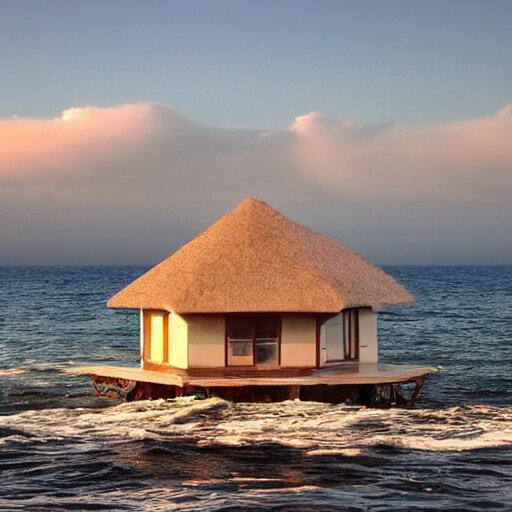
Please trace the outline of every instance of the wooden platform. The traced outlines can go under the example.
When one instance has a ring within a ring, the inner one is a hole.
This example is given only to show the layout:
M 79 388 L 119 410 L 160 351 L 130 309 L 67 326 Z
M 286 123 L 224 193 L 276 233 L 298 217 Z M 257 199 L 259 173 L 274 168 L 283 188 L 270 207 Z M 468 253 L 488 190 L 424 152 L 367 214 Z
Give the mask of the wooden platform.
M 201 377 L 196 375 L 192 376 L 184 374 L 180 375 L 166 372 L 154 371 L 131 367 L 105 366 L 71 367 L 65 371 L 72 374 L 105 377 L 124 380 L 182 387 L 189 386 L 195 386 L 205 388 L 214 387 L 277 386 L 348 385 L 383 384 L 393 384 L 411 382 L 432 373 L 436 373 L 437 369 L 431 367 L 380 363 L 376 364 L 360 364 L 358 371 L 348 373 L 338 369 L 313 369 L 309 375 L 294 377 Z

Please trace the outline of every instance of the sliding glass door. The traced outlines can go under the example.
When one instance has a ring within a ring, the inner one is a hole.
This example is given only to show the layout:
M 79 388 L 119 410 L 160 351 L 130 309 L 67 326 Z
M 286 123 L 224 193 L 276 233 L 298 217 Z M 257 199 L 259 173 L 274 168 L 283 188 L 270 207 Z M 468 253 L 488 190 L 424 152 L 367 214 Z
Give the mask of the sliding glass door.
M 324 324 L 325 336 L 326 362 L 329 363 L 341 362 L 345 360 L 357 360 L 359 357 L 359 336 L 358 313 L 358 309 L 348 309 L 335 316 L 328 319 Z

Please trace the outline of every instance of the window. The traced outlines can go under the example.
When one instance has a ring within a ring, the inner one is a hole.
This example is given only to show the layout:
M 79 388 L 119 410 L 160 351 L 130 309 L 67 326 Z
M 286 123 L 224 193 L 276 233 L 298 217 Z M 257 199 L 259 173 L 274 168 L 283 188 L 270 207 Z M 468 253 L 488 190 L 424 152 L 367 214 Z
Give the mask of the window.
M 253 325 L 251 320 L 243 317 L 236 318 L 231 318 L 227 320 L 227 328 L 228 358 L 227 365 L 254 365 L 253 334 Z
M 227 366 L 277 366 L 279 362 L 280 318 L 276 317 L 258 316 L 259 317 L 234 316 L 226 318 Z
M 344 360 L 357 360 L 359 356 L 358 350 L 359 346 L 358 309 L 348 309 L 341 312 L 340 314 L 330 318 L 324 323 L 326 359 L 327 363 L 341 362 Z

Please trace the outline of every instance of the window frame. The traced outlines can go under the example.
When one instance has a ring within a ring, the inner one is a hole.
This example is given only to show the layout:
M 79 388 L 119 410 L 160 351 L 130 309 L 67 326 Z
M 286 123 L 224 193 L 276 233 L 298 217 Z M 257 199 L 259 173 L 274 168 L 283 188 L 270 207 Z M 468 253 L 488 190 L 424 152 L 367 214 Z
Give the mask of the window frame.
M 360 356 L 360 338 L 359 319 L 361 307 L 353 307 L 341 310 L 337 315 L 323 315 L 317 317 L 316 341 L 317 345 L 316 368 L 322 368 L 339 365 L 347 362 L 358 363 Z M 326 328 L 326 322 L 336 316 L 341 316 L 341 325 L 340 340 L 343 356 L 341 359 L 333 359 L 322 362 L 321 353 L 323 349 L 327 349 L 327 344 L 323 345 L 321 341 L 322 334 L 322 330 Z M 348 323 L 348 333 L 353 333 L 355 337 L 355 353 L 354 357 L 347 357 L 349 353 L 351 355 L 351 347 L 349 342 L 349 350 L 347 355 L 345 336 L 345 327 Z M 354 321 L 350 323 L 349 318 L 353 315 Z
M 282 321 L 282 316 L 274 314 L 232 314 L 225 316 L 225 367 L 230 368 L 259 369 L 269 369 L 281 367 L 281 355 Z M 248 365 L 237 365 L 229 364 L 229 322 L 235 319 L 250 319 L 251 323 L 251 333 L 252 353 L 252 364 Z M 273 319 L 276 321 L 277 341 L 277 363 L 270 365 L 256 364 L 256 324 L 257 320 L 262 318 L 267 319 Z

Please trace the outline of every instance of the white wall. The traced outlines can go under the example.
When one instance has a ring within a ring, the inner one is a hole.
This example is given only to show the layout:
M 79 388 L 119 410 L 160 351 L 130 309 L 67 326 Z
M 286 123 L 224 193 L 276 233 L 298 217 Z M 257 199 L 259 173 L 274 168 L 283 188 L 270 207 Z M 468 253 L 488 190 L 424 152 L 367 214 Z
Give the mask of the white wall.
M 169 364 L 181 369 L 193 368 L 223 367 L 225 363 L 225 317 L 220 315 L 187 315 L 183 317 L 172 312 L 169 316 L 168 332 L 169 338 Z M 283 315 L 281 333 L 281 367 L 314 367 L 316 363 L 316 318 L 308 315 Z M 369 308 L 361 308 L 359 312 L 359 362 L 364 363 L 378 363 L 377 319 L 376 314 Z M 320 356 L 325 355 L 326 339 L 325 323 L 321 328 L 320 337 Z M 141 320 L 141 330 L 143 335 L 144 329 Z
M 225 320 L 224 316 L 218 315 L 188 315 L 184 318 L 188 326 L 188 339 L 189 347 L 188 358 L 189 368 L 223 367 L 225 364 Z
M 281 340 L 281 367 L 312 367 L 316 366 L 316 318 L 308 315 L 282 315 Z
M 370 308 L 359 309 L 359 359 L 360 363 L 378 363 L 378 351 L 377 328 L 377 314 Z
M 188 363 L 190 368 L 223 367 L 225 363 L 225 317 L 218 315 L 187 315 L 183 318 L 187 322 L 188 332 Z M 316 363 L 316 320 L 313 316 L 301 315 L 283 315 L 281 330 L 281 367 L 314 367 Z

